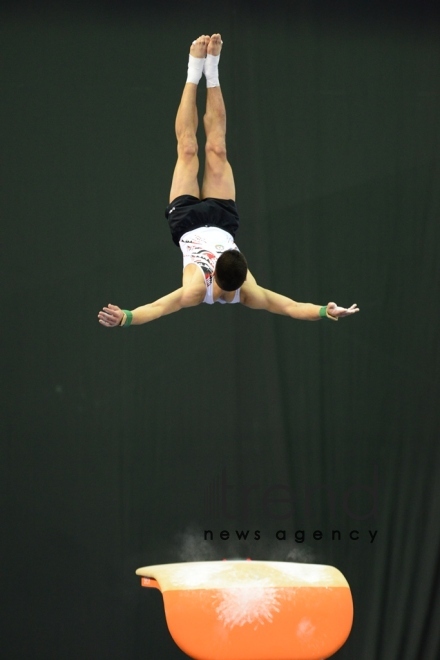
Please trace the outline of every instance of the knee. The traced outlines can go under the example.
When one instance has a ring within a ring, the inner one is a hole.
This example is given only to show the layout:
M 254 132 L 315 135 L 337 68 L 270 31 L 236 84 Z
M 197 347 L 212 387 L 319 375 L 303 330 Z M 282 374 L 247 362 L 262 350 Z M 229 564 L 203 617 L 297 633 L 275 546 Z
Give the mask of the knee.
M 179 157 L 186 159 L 190 159 L 198 154 L 198 149 L 197 140 L 192 136 L 183 135 L 178 138 L 178 151 Z
M 222 160 L 226 161 L 227 157 L 226 144 L 224 139 L 220 138 L 218 139 L 209 139 L 206 144 L 206 154 L 208 158 L 212 155 Z

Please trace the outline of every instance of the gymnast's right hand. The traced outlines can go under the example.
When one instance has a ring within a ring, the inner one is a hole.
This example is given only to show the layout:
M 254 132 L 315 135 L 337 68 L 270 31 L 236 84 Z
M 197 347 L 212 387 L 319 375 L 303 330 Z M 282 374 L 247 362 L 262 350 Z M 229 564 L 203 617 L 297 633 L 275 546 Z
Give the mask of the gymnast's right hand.
M 114 327 L 120 325 L 121 321 L 123 317 L 123 313 L 121 309 L 117 306 L 110 304 L 108 306 L 103 308 L 98 314 L 98 319 L 100 324 L 106 327 Z

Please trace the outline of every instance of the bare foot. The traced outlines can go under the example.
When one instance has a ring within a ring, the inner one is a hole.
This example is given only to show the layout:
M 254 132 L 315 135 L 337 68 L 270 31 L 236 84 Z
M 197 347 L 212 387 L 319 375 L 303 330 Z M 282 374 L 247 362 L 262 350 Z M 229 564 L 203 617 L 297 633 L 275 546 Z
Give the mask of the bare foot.
M 223 42 L 221 39 L 221 35 L 217 33 L 211 36 L 210 39 L 207 49 L 207 53 L 208 53 L 215 56 L 220 54 L 222 47 Z
M 203 35 L 199 37 L 199 38 L 192 42 L 190 49 L 190 53 L 193 57 L 198 58 L 205 58 L 207 53 L 207 48 L 211 38 L 207 35 Z

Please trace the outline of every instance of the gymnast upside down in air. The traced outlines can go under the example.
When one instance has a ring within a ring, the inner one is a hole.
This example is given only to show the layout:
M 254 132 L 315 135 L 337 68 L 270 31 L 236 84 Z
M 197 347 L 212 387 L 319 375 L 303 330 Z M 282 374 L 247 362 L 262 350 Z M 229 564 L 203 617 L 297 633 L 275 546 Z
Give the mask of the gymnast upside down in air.
M 264 310 L 302 320 L 336 319 L 354 314 L 360 310 L 355 303 L 349 308 L 339 307 L 333 301 L 324 306 L 308 303 L 301 303 L 259 286 L 248 269 L 246 260 L 234 241 L 239 222 L 235 199 L 234 175 L 226 154 L 226 110 L 219 82 L 218 65 L 223 42 L 219 33 L 211 36 L 204 35 L 195 40 L 190 48 L 187 80 L 178 110 L 175 124 L 178 156 L 171 185 L 170 200 L 166 213 L 173 241 L 183 252 L 183 272 L 182 287 L 153 302 L 129 311 L 110 304 L 98 313 L 99 323 L 106 327 L 140 325 L 185 308 L 205 303 L 240 303 L 250 308 Z M 203 183 L 200 191 L 197 177 L 199 166 L 196 134 L 198 122 L 196 103 L 197 88 L 203 73 L 206 77 L 207 89 L 206 113 L 203 118 L 206 137 L 206 159 Z

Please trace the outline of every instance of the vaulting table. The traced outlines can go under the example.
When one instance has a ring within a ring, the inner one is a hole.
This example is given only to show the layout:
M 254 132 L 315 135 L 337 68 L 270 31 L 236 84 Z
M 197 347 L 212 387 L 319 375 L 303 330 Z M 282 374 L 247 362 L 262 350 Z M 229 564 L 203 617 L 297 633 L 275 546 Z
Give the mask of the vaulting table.
M 185 653 L 196 660 L 321 660 L 334 654 L 345 642 L 350 632 L 353 619 L 353 604 L 350 588 L 342 573 L 332 566 L 300 563 L 240 560 L 167 564 L 144 567 L 137 570 L 143 587 L 157 588 L 162 592 L 167 624 L 174 641 Z

